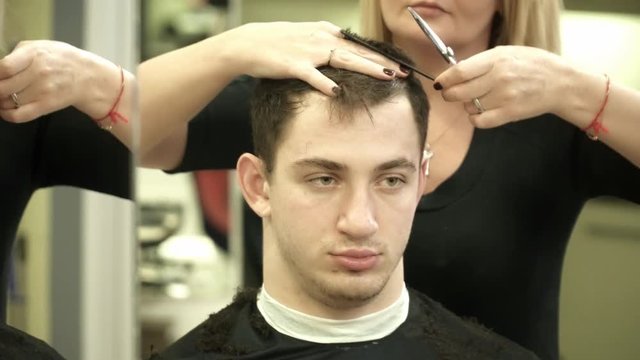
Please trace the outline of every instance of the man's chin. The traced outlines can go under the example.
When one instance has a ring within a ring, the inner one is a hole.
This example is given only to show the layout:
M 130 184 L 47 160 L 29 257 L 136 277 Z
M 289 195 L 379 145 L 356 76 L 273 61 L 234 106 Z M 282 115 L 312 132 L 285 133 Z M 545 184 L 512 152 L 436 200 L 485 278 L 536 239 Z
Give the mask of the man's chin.
M 348 278 L 333 281 L 322 288 L 322 297 L 327 305 L 337 308 L 346 309 L 362 306 L 368 303 L 381 293 L 388 279 L 381 279 L 379 275 L 374 277 L 372 274 L 356 273 L 358 274 L 349 274 Z M 373 278 L 367 279 L 368 275 Z

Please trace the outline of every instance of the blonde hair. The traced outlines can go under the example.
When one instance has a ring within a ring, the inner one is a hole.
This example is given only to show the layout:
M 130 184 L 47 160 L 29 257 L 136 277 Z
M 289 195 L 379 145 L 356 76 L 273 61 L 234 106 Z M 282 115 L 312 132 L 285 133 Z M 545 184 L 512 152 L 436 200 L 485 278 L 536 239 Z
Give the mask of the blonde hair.
M 493 45 L 521 45 L 537 47 L 557 53 L 560 51 L 560 12 L 563 7 L 562 0 L 500 0 L 502 21 L 498 22 Z M 391 34 L 389 30 L 384 24 L 379 4 L 380 0 L 360 0 L 361 14 L 361 34 L 380 41 L 391 42 Z

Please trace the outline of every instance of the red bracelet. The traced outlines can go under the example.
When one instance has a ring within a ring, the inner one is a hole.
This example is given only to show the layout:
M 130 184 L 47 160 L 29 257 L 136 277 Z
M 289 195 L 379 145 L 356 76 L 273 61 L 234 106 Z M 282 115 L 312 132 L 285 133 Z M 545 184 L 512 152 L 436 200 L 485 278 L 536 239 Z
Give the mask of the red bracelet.
M 99 125 L 101 129 L 108 131 L 112 129 L 114 124 L 118 122 L 119 120 L 125 123 L 128 123 L 128 119 L 121 114 L 116 110 L 121 100 L 124 90 L 125 83 L 124 80 L 124 71 L 120 65 L 121 84 L 119 93 L 113 105 L 107 114 L 103 117 L 98 119 L 93 120 Z M 102 122 L 107 119 L 110 120 L 108 124 L 102 124 Z
M 594 118 L 591 122 L 587 127 L 583 129 L 590 140 L 597 141 L 599 138 L 599 134 L 608 132 L 607 128 L 603 125 L 600 119 L 603 112 L 608 102 L 610 90 L 610 79 L 608 75 L 604 73 L 606 80 L 606 85 L 605 96 L 601 106 L 599 110 L 596 114 Z

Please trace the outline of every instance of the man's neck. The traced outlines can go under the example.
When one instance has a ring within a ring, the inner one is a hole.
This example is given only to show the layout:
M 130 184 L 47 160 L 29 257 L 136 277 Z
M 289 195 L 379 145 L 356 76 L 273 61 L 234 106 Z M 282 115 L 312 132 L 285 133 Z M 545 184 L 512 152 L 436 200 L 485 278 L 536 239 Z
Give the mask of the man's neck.
M 344 320 L 338 320 L 319 317 L 307 314 L 290 308 L 273 298 L 267 291 L 264 286 L 258 295 L 257 306 L 260 312 L 269 325 L 282 334 L 302 340 L 318 343 L 353 343 L 380 339 L 392 333 L 407 319 L 409 307 L 409 297 L 408 292 L 403 284 L 400 294 L 396 300 L 384 309 L 355 318 Z

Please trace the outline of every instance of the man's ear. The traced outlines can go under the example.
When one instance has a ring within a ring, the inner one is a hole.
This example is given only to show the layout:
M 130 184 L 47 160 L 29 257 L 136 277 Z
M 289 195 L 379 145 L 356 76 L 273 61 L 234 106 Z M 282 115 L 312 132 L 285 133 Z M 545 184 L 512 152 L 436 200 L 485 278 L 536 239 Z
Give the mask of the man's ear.
M 426 185 L 427 178 L 426 174 L 427 166 L 428 159 L 424 156 L 423 155 L 420 165 L 419 172 L 418 177 L 419 175 L 419 183 L 418 202 L 424 193 Z
M 270 215 L 269 186 L 263 161 L 254 155 L 249 153 L 244 153 L 239 157 L 236 168 L 238 180 L 243 196 L 246 201 L 256 214 L 262 218 L 266 216 Z

